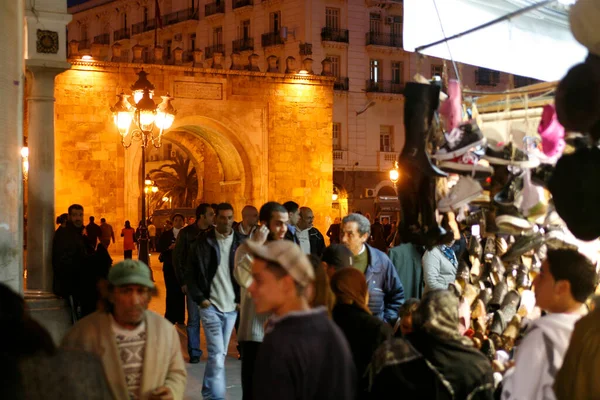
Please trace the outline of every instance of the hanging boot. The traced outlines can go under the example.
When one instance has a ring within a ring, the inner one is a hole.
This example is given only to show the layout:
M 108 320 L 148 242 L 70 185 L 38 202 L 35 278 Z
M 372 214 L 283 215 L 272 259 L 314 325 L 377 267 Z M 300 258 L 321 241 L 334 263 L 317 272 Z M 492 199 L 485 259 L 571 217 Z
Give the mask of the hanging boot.
M 415 165 L 424 175 L 432 177 L 445 177 L 448 175 L 432 164 L 429 155 L 426 150 L 426 145 L 432 129 L 432 121 L 439 102 L 439 87 L 435 85 L 428 85 L 409 82 L 404 91 L 405 100 L 404 115 L 405 137 L 406 138 L 404 147 L 399 157 L 399 161 L 400 165 L 407 164 Z

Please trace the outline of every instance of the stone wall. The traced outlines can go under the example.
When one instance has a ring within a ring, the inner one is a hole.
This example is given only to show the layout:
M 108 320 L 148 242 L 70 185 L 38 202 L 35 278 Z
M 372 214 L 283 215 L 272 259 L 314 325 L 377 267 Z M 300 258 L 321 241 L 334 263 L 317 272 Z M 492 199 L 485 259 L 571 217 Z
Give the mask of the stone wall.
M 230 201 L 234 206 L 238 220 L 244 204 L 260 205 L 269 200 L 282 201 L 293 200 L 312 207 L 317 217 L 316 224 L 320 229 L 326 229 L 326 218 L 331 210 L 332 176 L 332 141 L 331 134 L 333 91 L 331 78 L 237 71 L 209 70 L 187 67 L 143 65 L 155 87 L 155 100 L 168 91 L 175 97 L 174 105 L 178 112 L 173 126 L 164 137 L 183 148 L 198 168 L 202 163 L 204 200 L 210 202 Z M 65 212 L 71 203 L 80 203 L 85 207 L 85 216 L 95 215 L 97 221 L 103 216 L 118 231 L 127 218 L 133 223 L 139 220 L 139 188 L 141 152 L 137 142 L 128 149 L 123 149 L 109 109 L 116 101 L 116 94 L 122 91 L 129 93 L 128 87 L 135 82 L 141 65 L 126 64 L 74 62 L 73 69 L 58 76 L 56 80 L 56 215 Z

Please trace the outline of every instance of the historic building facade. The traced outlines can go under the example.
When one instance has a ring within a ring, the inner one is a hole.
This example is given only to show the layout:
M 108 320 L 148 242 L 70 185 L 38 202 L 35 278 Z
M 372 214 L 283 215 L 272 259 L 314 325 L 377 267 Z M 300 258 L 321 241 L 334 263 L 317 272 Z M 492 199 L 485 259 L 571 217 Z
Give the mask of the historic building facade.
M 241 69 L 284 73 L 304 70 L 310 73 L 335 76 L 333 109 L 331 130 L 334 183 L 339 196 L 335 204 L 344 210 L 374 213 L 380 197 L 395 194 L 387 175 L 404 143 L 402 87 L 417 73 L 429 77 L 436 75 L 455 76 L 450 63 L 440 59 L 422 58 L 402 50 L 403 9 L 401 0 L 239 0 L 158 0 L 161 18 L 157 19 L 156 0 L 91 0 L 81 5 L 69 8 L 74 18 L 67 28 L 71 58 L 86 55 L 102 60 L 233 70 Z M 479 90 L 504 90 L 519 82 L 509 75 L 467 65 L 458 65 L 464 87 Z

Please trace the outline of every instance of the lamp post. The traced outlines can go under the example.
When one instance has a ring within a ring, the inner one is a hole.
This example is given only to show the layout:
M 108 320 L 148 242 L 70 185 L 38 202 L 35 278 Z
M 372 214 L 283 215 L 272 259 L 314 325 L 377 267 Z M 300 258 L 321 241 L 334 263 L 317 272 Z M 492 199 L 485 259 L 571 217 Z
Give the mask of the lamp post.
M 144 192 L 146 196 L 147 208 L 147 216 L 146 221 L 150 220 L 150 197 L 152 194 L 157 193 L 159 189 L 155 184 L 155 182 L 151 180 L 149 175 L 146 175 L 146 177 L 144 183 Z
M 396 189 L 397 191 L 397 184 L 399 180 L 400 176 L 398 161 L 394 161 L 394 166 L 389 172 L 389 178 L 392 183 L 393 183 L 395 191 Z
M 151 144 L 156 148 L 160 148 L 162 144 L 162 136 L 165 130 L 170 128 L 174 120 L 176 111 L 170 102 L 174 99 L 168 95 L 162 97 L 162 102 L 157 106 L 153 99 L 155 86 L 148 81 L 146 72 L 142 69 L 138 74 L 138 79 L 131 87 L 134 100 L 133 106 L 128 100 L 129 96 L 122 92 L 117 96 L 118 100 L 111 109 L 114 118 L 114 122 L 121 136 L 121 143 L 126 150 L 136 141 L 140 142 L 142 151 L 141 158 L 141 177 L 145 177 L 145 149 Z M 145 219 L 146 213 L 146 202 L 142 198 L 141 207 L 141 221 L 139 245 L 139 259 L 149 265 L 148 236 Z M 140 193 L 145 193 L 145 180 L 140 179 Z M 157 127 L 159 132 L 154 132 Z

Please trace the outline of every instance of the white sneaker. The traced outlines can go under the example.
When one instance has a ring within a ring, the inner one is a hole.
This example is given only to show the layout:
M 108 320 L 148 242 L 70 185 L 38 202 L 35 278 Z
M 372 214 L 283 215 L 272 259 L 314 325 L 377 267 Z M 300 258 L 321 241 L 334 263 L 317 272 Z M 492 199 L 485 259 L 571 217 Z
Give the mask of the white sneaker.
M 480 196 L 483 192 L 481 185 L 475 180 L 469 177 L 461 176 L 458 182 L 451 190 L 449 194 L 438 202 L 438 210 L 441 212 L 447 212 L 453 209 L 458 209 L 472 201 L 474 199 Z

